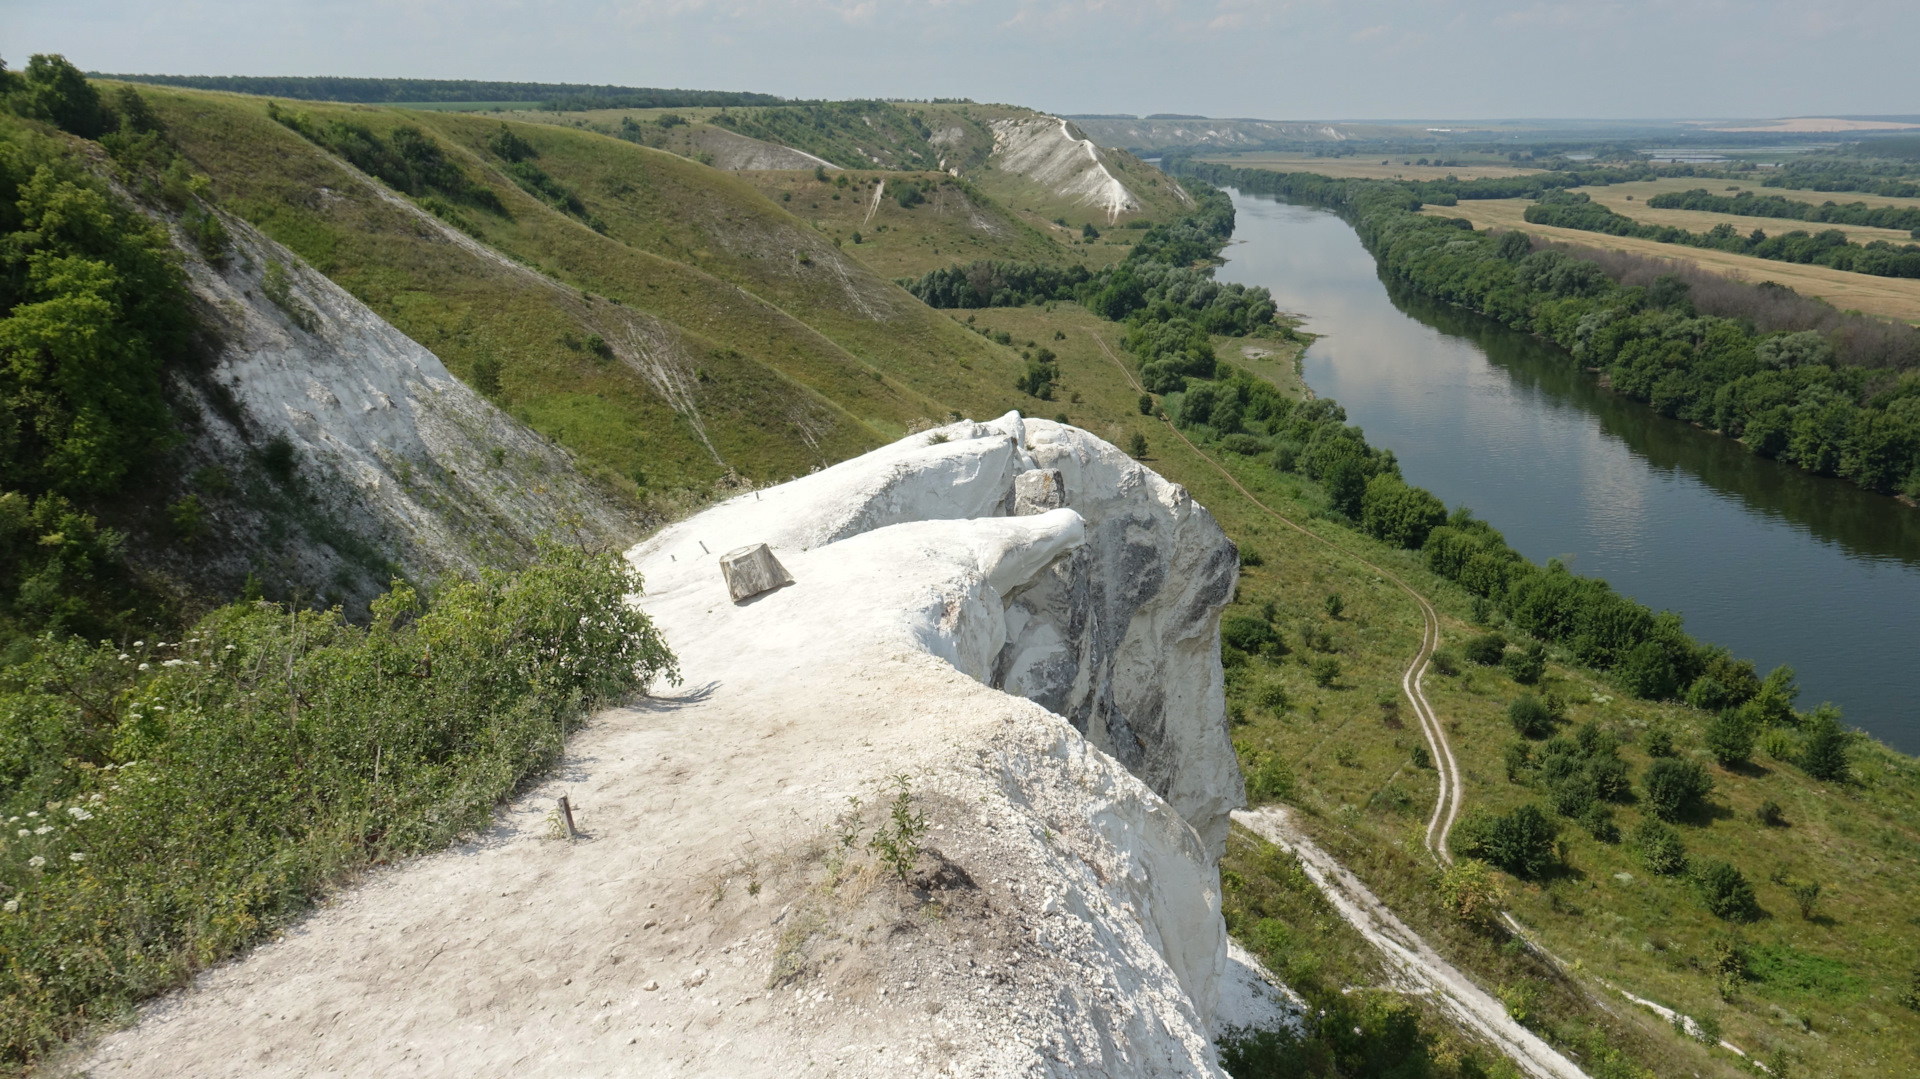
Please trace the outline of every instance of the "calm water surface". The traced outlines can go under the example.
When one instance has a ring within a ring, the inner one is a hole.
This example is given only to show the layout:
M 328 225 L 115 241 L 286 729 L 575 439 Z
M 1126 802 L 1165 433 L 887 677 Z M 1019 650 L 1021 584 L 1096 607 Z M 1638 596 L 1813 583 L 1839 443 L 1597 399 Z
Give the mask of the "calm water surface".
M 1654 608 L 1681 612 L 1690 631 L 1768 669 L 1785 662 L 1799 674 L 1802 708 L 1830 699 L 1857 725 L 1908 754 L 1920 749 L 1920 510 L 1753 456 L 1741 446 L 1600 390 L 1560 349 L 1492 322 L 1418 297 L 1391 294 L 1351 227 L 1331 213 L 1235 193 L 1239 224 L 1219 279 L 1269 287 L 1281 308 L 1306 315 L 1306 330 L 1323 335 L 1306 353 L 1303 373 L 1318 395 L 1336 398 L 1373 443 L 1396 451 L 1407 479 L 1495 524 L 1518 550 L 1538 562 L 1554 556 Z

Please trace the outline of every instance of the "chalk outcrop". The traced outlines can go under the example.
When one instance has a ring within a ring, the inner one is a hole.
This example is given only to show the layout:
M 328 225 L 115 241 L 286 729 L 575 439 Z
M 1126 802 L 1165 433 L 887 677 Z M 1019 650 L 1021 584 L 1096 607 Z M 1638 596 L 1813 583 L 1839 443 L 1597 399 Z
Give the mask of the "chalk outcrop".
M 165 566 L 231 595 L 252 571 L 278 596 L 286 589 L 329 593 L 353 609 L 387 588 L 396 569 L 418 580 L 520 563 L 531 553 L 535 538 L 565 521 L 579 537 L 604 542 L 631 538 L 640 525 L 584 479 L 566 452 L 522 425 L 451 374 L 440 359 L 283 247 L 239 219 L 227 217 L 233 248 L 218 266 L 181 244 L 198 321 L 212 347 L 209 368 L 177 379 L 176 393 L 197 405 L 186 470 L 223 474 L 229 487 L 246 488 L 252 475 L 284 498 L 211 498 L 213 537 Z M 148 562 L 167 558 L 167 544 L 135 552 Z
M 1073 199 L 1076 205 L 1092 207 L 1107 214 L 1109 221 L 1116 220 L 1120 214 L 1140 210 L 1138 198 L 1111 172 L 1096 145 L 1073 130 L 1067 120 L 1049 115 L 995 120 L 990 125 L 994 138 L 993 163 L 996 167 L 1027 178 L 1059 196 Z
M 678 653 L 686 680 L 578 732 L 552 778 L 503 811 L 498 827 L 467 845 L 388 872 L 94 1048 L 84 1065 L 97 1074 L 227 1075 L 386 1074 L 662 1075 L 795 1076 L 1222 1076 L 1213 1039 L 1224 1025 L 1285 1021 L 1290 1002 L 1229 949 L 1221 915 L 1217 847 L 1242 792 L 1223 717 L 1216 623 L 1237 574 L 1233 546 L 1188 494 L 1083 431 L 1012 416 L 925 432 L 790 483 L 737 497 L 663 531 L 628 554 L 648 582 L 641 601 Z M 722 553 L 764 542 L 794 583 L 734 602 L 719 563 Z M 558 839 L 546 819 L 564 792 L 586 838 Z

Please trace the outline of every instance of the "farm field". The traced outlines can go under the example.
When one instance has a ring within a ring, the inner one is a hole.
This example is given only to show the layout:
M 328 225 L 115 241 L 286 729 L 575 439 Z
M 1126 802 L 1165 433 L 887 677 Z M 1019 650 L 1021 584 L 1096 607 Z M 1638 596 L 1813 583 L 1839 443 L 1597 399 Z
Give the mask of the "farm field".
M 1884 196 L 1855 192 L 1829 192 L 1764 186 L 1757 180 L 1736 180 L 1695 177 L 1666 177 L 1654 180 L 1617 184 L 1602 188 L 1580 188 L 1598 201 L 1632 195 L 1636 204 L 1658 194 L 1704 188 L 1716 195 L 1732 196 L 1742 191 L 1751 191 L 1756 197 L 1777 196 L 1818 205 L 1831 201 L 1839 204 L 1862 203 L 1872 207 L 1891 206 L 1905 208 L 1920 205 L 1920 200 Z
M 1205 155 L 1197 160 L 1248 168 L 1257 168 L 1283 172 L 1311 172 L 1329 176 L 1368 179 L 1438 180 L 1452 177 L 1464 180 L 1507 177 L 1530 174 L 1541 170 L 1491 163 L 1471 163 L 1454 166 L 1435 166 L 1403 165 L 1402 161 L 1419 159 L 1399 157 L 1390 159 L 1388 164 L 1381 164 L 1382 158 L 1362 157 L 1330 158 L 1283 152 Z
M 1690 262 L 1702 268 L 1748 281 L 1773 281 L 1809 296 L 1816 296 L 1841 309 L 1920 323 L 1920 280 L 1877 277 L 1820 267 L 1761 259 L 1726 252 L 1526 223 L 1522 217 L 1531 199 L 1472 200 L 1453 207 L 1428 206 L 1423 213 L 1470 220 L 1476 228 L 1514 229 L 1573 245 L 1623 251 L 1649 257 Z

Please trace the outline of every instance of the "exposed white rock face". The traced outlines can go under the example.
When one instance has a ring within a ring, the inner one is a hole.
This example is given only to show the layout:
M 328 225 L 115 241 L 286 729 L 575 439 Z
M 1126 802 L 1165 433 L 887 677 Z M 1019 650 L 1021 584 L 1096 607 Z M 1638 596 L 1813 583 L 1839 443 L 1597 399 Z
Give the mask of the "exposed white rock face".
M 210 265 L 183 246 L 197 317 L 219 346 L 213 367 L 202 380 L 179 385 L 202 405 L 192 456 L 243 477 L 266 446 L 279 439 L 290 448 L 298 501 L 311 497 L 321 505 L 333 531 L 317 534 L 268 522 L 258 506 L 236 508 L 215 524 L 217 542 L 194 549 L 190 571 L 229 578 L 220 582 L 230 592 L 252 569 L 315 591 L 317 586 L 341 588 L 350 606 L 386 588 L 396 567 L 417 578 L 518 563 L 531 551 L 534 538 L 566 519 L 584 536 L 603 541 L 626 539 L 640 528 L 585 482 L 565 452 L 521 425 L 453 376 L 433 353 L 404 335 L 347 292 L 244 222 L 228 217 L 234 248 L 222 267 Z M 276 265 L 285 305 L 268 299 L 267 277 Z M 266 538 L 278 531 L 289 534 L 281 543 Z
M 1004 615 L 965 621 L 965 641 L 922 636 L 922 644 L 981 681 L 1031 699 L 1060 715 L 1164 797 L 1201 835 L 1216 859 L 1224 849 L 1231 810 L 1242 805 L 1243 785 L 1227 732 L 1217 619 L 1237 583 L 1237 551 L 1212 519 L 1180 486 L 1169 483 L 1106 442 L 1073 427 L 1011 414 L 989 424 L 964 422 L 905 439 L 802 479 L 721 504 L 637 547 L 630 557 L 646 566 L 650 592 L 672 591 L 713 572 L 709 559 L 689 554 L 764 541 L 792 569 L 791 552 L 802 552 L 899 523 L 998 517 L 1014 511 L 1021 476 L 1036 469 L 1058 471 L 1082 541 L 1061 549 L 1033 569 L 996 583 L 995 604 Z
M 1066 120 L 1052 116 L 995 120 L 990 124 L 995 140 L 993 155 L 996 166 L 1029 179 L 1062 196 L 1074 198 L 1077 205 L 1091 206 L 1107 213 L 1110 222 L 1122 213 L 1140 209 L 1139 201 L 1108 168 L 1093 143 L 1075 134 Z

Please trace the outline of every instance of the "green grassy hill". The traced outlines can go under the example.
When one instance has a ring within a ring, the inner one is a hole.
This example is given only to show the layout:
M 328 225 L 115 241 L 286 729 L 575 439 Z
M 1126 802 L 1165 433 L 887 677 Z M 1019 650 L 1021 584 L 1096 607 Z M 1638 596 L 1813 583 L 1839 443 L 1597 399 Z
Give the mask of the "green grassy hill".
M 464 204 L 398 195 L 268 115 L 264 99 L 148 87 L 144 92 L 193 167 L 211 177 L 214 197 L 332 278 L 526 422 L 574 450 L 605 481 L 638 495 L 703 488 L 733 470 L 753 480 L 778 479 L 859 452 L 956 408 L 985 413 L 1014 407 L 1018 356 L 940 318 L 745 181 L 677 156 L 589 132 L 546 125 L 512 125 L 549 192 L 537 197 L 506 171 L 516 164 L 487 149 L 503 127 L 497 118 L 314 104 L 301 109 L 310 128 L 354 124 L 384 142 L 403 129 L 420 129 L 480 191 Z M 478 206 L 490 194 L 500 210 Z M 439 206 L 446 222 L 421 206 Z

